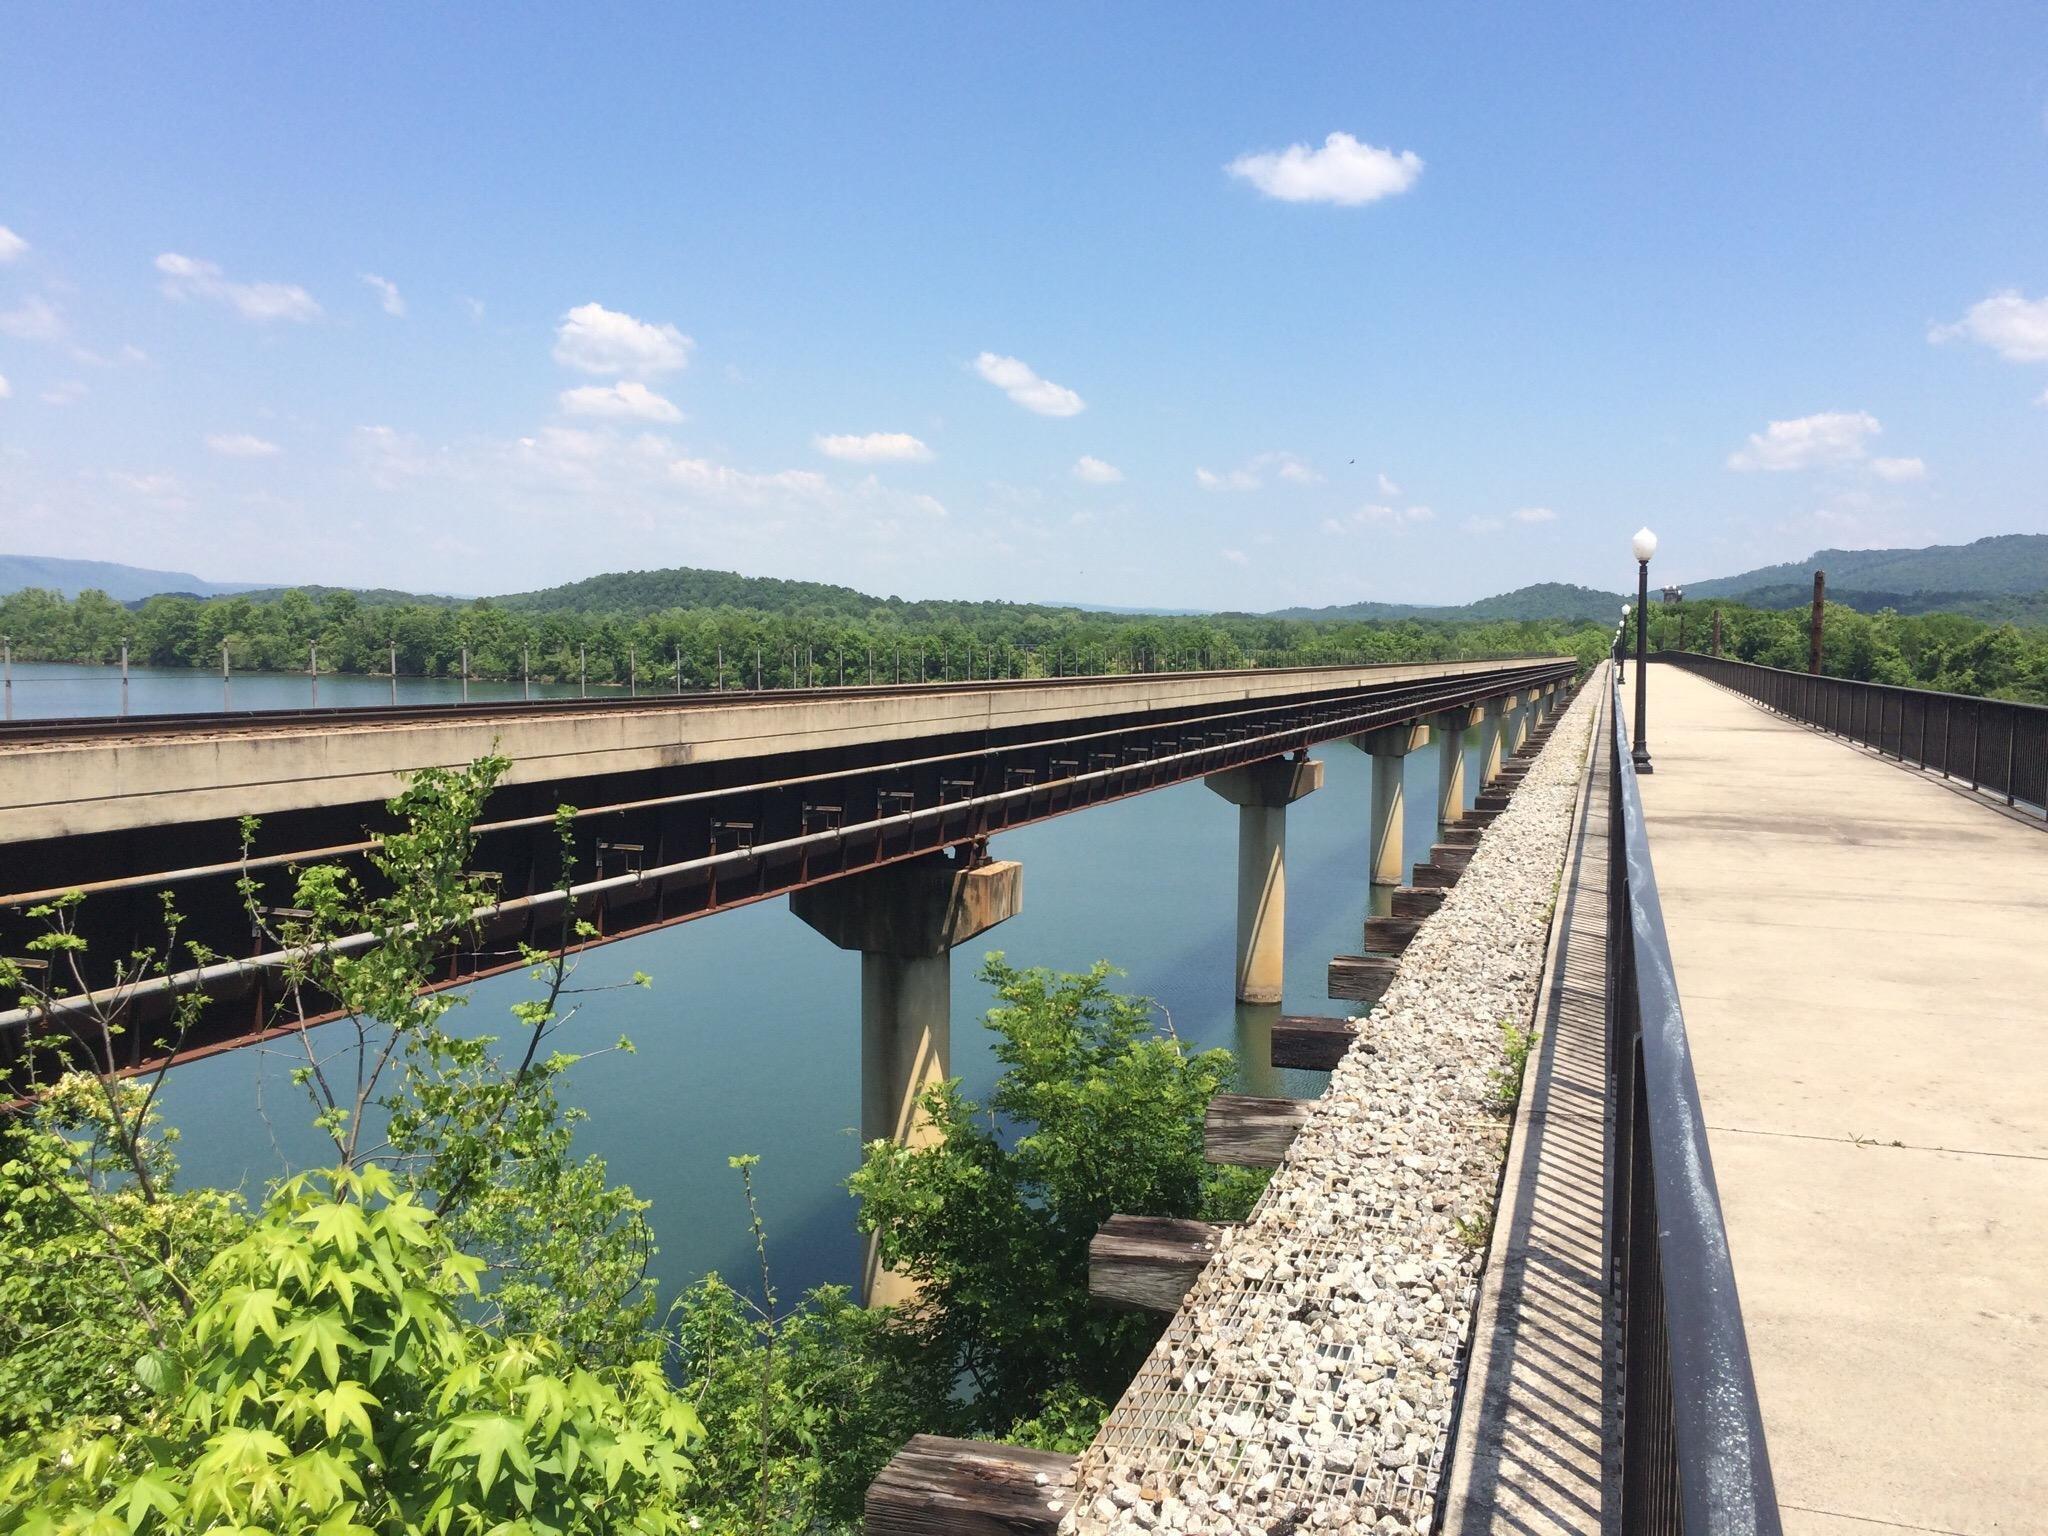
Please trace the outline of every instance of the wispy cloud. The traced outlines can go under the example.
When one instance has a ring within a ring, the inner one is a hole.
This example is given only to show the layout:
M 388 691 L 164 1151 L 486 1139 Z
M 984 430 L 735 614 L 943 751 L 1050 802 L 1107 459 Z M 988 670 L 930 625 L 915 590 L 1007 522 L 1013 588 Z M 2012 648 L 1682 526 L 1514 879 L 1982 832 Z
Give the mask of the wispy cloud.
M 81 381 L 69 380 L 55 385 L 42 393 L 41 398 L 45 403 L 60 407 L 72 404 L 83 398 L 89 393 L 88 386 Z
M 1229 563 L 1241 568 L 1249 566 L 1249 557 L 1243 550 L 1232 548 L 1219 549 L 1220 558 Z
M 1222 472 L 1213 471 L 1205 467 L 1196 467 L 1195 477 L 1198 487 L 1210 491 L 1248 491 L 1261 489 L 1269 475 L 1293 485 L 1307 486 L 1323 483 L 1324 477 L 1298 456 L 1288 451 L 1269 451 L 1255 456 L 1237 468 Z
M 821 434 L 814 437 L 814 446 L 827 457 L 852 462 L 922 462 L 931 460 L 934 454 L 927 444 L 909 433 L 878 433 L 863 434 Z
M 1383 470 L 1377 474 L 1377 487 L 1379 495 L 1383 498 L 1390 500 L 1400 497 L 1402 493 L 1401 487 L 1392 480 Z
M 360 280 L 377 294 L 382 308 L 387 315 L 403 318 L 407 312 L 406 304 L 396 284 L 381 276 L 369 273 L 363 273 Z
M 552 355 L 558 363 L 584 372 L 644 379 L 685 369 L 695 342 L 671 324 L 653 324 L 593 302 L 571 309 L 561 318 Z
M 1830 411 L 1795 419 L 1771 421 L 1763 432 L 1751 434 L 1743 448 L 1730 455 L 1726 466 L 1737 471 L 1783 472 L 1854 461 L 1865 456 L 1867 440 L 1883 431 L 1878 420 L 1867 412 Z
M 0 399 L 10 398 L 12 394 L 12 388 L 5 376 L 0 374 Z
M 974 367 L 983 379 L 1003 390 L 1014 403 L 1037 414 L 1054 417 L 1072 417 L 1085 409 L 1085 402 L 1076 392 L 1044 378 L 1022 360 L 985 351 L 976 356 Z
M 560 406 L 566 413 L 579 416 L 667 423 L 681 422 L 684 418 L 682 411 L 668 399 L 636 381 L 623 380 L 614 384 L 582 386 L 561 392 L 558 398 Z
M 1410 189 L 1423 172 L 1425 162 L 1411 151 L 1397 152 L 1367 144 L 1347 133 L 1333 131 L 1318 149 L 1299 142 L 1281 151 L 1244 154 L 1225 166 L 1229 174 L 1249 182 L 1267 197 L 1294 202 L 1321 202 L 1347 206 L 1366 204 Z
M 1116 466 L 1092 455 L 1082 455 L 1071 469 L 1073 477 L 1088 484 L 1103 485 L 1121 483 L 1124 478 L 1123 472 Z
M 1930 328 L 1929 341 L 1937 344 L 1964 337 L 1990 347 L 2007 360 L 2022 362 L 2048 361 L 2048 297 L 2029 299 L 2016 290 L 2007 289 L 1994 294 L 1972 306 L 1959 321 Z
M 1892 482 L 1918 481 L 1927 478 L 1927 468 L 1923 460 L 1917 457 L 1879 457 L 1871 461 L 1871 469 L 1882 479 Z
M 248 433 L 210 434 L 204 440 L 206 447 L 215 454 L 236 458 L 258 458 L 275 456 L 283 452 L 278 444 Z
M 1342 517 L 1325 518 L 1323 525 L 1324 531 L 1335 534 L 1346 534 L 1362 528 L 1377 527 L 1397 531 L 1434 520 L 1434 509 L 1426 505 L 1412 505 L 1401 507 L 1384 503 L 1372 503 L 1360 506 Z
M 1532 506 L 1515 509 L 1509 515 L 1514 522 L 1525 524 L 1537 524 L 1553 522 L 1557 519 L 1557 514 L 1553 509 L 1542 506 Z
M 6 226 L 0 224 L 0 264 L 10 263 L 20 258 L 29 250 L 29 243 L 22 237 Z
M 62 317 L 56 308 L 40 297 L 31 295 L 15 308 L 0 312 L 0 333 L 22 340 L 39 341 L 53 341 L 61 338 L 67 331 Z
M 201 299 L 226 305 L 244 318 L 259 322 L 285 320 L 304 323 L 318 317 L 323 310 L 307 291 L 298 285 L 273 282 L 248 283 L 226 279 L 219 264 L 174 253 L 163 253 L 156 258 L 155 267 L 162 276 L 160 287 L 166 296 L 181 301 Z

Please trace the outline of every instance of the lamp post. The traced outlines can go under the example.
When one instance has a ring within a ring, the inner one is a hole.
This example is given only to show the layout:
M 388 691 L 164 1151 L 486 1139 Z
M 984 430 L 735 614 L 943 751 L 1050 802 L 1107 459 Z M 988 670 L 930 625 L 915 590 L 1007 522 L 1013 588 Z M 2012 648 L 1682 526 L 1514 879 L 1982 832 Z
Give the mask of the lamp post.
M 1613 642 L 1614 656 L 1617 668 L 1617 681 L 1625 685 L 1627 680 L 1626 668 L 1627 652 L 1626 636 L 1628 619 L 1632 609 L 1632 605 L 1624 601 Z
M 1634 719 L 1634 736 L 1631 756 L 1634 769 L 1639 775 L 1654 772 L 1646 744 L 1645 718 L 1646 686 L 1647 569 L 1657 547 L 1657 538 L 1646 526 L 1637 532 L 1632 541 L 1632 551 L 1639 563 L 1639 588 L 1635 611 L 1637 667 Z

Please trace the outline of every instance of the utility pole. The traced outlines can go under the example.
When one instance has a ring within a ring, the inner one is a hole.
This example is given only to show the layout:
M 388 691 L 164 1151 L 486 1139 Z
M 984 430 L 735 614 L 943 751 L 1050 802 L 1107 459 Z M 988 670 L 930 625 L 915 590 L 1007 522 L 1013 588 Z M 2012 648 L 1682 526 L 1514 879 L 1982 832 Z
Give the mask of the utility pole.
M 318 685 L 317 642 L 309 642 L 309 672 L 311 696 L 311 703 L 315 708 L 318 704 Z M 124 685 L 124 702 L 126 695 L 126 647 L 124 642 L 123 653 Z
M 470 700 L 469 684 L 471 671 L 469 646 L 465 645 L 461 648 L 461 680 L 462 702 L 466 705 Z
M 223 639 L 220 643 L 221 678 L 223 686 L 223 709 L 232 709 L 229 646 L 227 640 Z
M 1822 668 L 1825 572 L 1817 569 L 1814 574 L 1810 629 L 1810 647 L 1809 672 L 1813 675 L 1820 675 Z
M 717 689 L 721 694 L 724 690 L 723 679 L 723 665 L 722 642 L 716 649 Z
M 522 683 L 523 699 L 530 702 L 531 698 L 530 662 L 529 646 L 522 644 Z
M 395 640 L 390 640 L 387 645 L 391 702 L 394 706 L 398 703 L 396 652 Z M 224 682 L 226 674 L 226 645 L 223 641 L 223 658 Z
M 587 699 L 587 643 L 579 643 L 579 697 Z

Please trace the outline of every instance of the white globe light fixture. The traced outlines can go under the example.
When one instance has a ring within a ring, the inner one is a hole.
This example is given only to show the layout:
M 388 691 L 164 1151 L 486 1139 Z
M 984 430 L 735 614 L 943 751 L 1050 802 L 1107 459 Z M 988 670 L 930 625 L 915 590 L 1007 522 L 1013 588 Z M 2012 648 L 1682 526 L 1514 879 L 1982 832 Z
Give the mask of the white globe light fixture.
M 1645 527 L 1638 530 L 1632 541 L 1632 550 L 1639 563 L 1646 564 L 1654 557 L 1658 544 L 1657 538 L 1652 531 Z

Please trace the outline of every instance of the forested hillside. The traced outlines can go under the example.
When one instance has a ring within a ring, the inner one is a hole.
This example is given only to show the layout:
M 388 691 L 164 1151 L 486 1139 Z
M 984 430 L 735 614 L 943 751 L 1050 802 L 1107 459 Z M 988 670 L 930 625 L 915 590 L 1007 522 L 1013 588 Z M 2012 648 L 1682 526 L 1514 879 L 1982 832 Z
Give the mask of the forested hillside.
M 1275 617 L 1324 620 L 1417 618 L 1447 621 L 1496 620 L 1578 620 L 1610 622 L 1626 599 L 1623 595 L 1566 583 L 1540 583 L 1457 606 L 1437 606 L 1366 602 L 1315 609 L 1293 608 L 1279 611 Z
M 2048 590 L 2048 534 L 2015 534 L 1986 537 L 1965 545 L 1937 545 L 1919 549 L 1819 550 L 1805 561 L 1766 567 L 1732 576 L 1693 582 L 1686 587 L 1688 597 L 1730 597 L 1753 602 L 1766 588 L 1803 587 L 1809 592 L 1814 569 L 1825 570 L 1830 591 L 1896 594 L 1940 593 L 1953 600 L 1995 595 L 2038 594 Z

